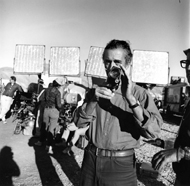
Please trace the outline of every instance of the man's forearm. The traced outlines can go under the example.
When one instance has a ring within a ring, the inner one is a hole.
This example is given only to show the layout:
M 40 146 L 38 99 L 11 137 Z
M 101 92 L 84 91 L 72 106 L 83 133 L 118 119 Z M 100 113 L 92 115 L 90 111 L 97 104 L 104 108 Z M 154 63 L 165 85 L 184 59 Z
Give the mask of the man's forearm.
M 126 99 L 127 103 L 128 101 L 129 106 L 133 112 L 134 116 L 141 122 L 144 120 L 142 107 L 141 106 L 139 102 L 138 102 L 134 96 L 130 96 L 132 97 L 130 99 Z M 133 107 L 134 106 L 136 107 Z

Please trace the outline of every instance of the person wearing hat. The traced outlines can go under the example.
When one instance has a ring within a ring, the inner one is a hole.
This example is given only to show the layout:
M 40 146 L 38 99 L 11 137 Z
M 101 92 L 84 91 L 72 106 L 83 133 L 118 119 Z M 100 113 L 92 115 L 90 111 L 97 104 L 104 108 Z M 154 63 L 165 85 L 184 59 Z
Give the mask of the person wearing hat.
M 44 104 L 45 109 L 44 110 L 43 121 L 46 126 L 47 134 L 47 142 L 46 149 L 48 152 L 49 153 L 53 153 L 52 149 L 54 141 L 54 132 L 58 124 L 59 112 L 59 111 L 61 108 L 61 96 L 60 89 L 65 83 L 65 78 L 61 77 L 59 77 L 53 81 L 52 86 L 48 87 L 44 92 L 45 106 Z
M 15 94 L 16 91 L 24 92 L 23 91 L 22 87 L 18 84 L 16 82 L 16 78 L 15 76 L 11 76 L 10 78 L 10 82 L 4 87 L 4 91 L 1 97 L 1 107 L 0 120 L 2 120 L 4 124 L 8 123 L 6 122 L 6 118 L 5 117 L 11 106 L 13 102 L 13 98 Z
M 180 124 L 179 130 L 174 144 L 174 148 L 171 149 L 163 150 L 155 154 L 152 159 L 152 167 L 160 172 L 167 163 L 172 163 L 173 169 L 176 174 L 176 177 L 175 186 L 189 186 L 190 184 L 190 121 L 190 102 L 188 102 L 186 106 L 184 114 Z M 185 69 L 187 81 L 190 83 L 190 49 L 188 49 L 183 51 L 188 59 L 180 61 L 181 67 Z

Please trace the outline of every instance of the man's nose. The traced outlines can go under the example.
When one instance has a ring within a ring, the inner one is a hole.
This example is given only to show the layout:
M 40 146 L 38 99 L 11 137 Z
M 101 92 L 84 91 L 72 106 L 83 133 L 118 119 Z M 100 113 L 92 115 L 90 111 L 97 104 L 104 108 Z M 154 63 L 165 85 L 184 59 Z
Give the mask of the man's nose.
M 117 64 L 113 61 L 112 60 L 110 67 L 117 66 Z

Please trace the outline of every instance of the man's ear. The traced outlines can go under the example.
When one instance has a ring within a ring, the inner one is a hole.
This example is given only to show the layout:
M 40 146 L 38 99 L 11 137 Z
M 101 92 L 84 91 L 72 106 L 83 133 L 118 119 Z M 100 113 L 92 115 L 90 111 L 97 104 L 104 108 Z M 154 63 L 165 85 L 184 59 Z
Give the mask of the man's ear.
M 130 73 L 129 74 L 132 79 L 132 62 L 130 65 Z

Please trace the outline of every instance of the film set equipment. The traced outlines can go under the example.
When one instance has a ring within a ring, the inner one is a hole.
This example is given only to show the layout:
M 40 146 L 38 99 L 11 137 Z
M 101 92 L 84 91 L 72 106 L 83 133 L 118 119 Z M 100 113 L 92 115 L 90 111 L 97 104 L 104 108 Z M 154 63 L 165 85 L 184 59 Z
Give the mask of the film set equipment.
M 18 108 L 18 109 L 14 116 L 14 121 L 16 121 L 16 125 L 14 130 L 14 134 L 20 134 L 21 131 L 23 131 L 23 134 L 26 135 L 32 135 L 32 133 L 35 121 L 35 117 L 33 111 L 34 113 L 35 106 L 31 103 L 32 104 L 28 104 L 26 101 L 22 101 L 21 104 L 20 108 Z
M 17 91 L 15 98 L 14 96 L 13 106 L 11 110 L 13 118 L 13 122 L 16 121 L 16 125 L 14 130 L 14 134 L 20 134 L 21 131 L 23 131 L 23 134 L 26 135 L 32 135 L 32 131 L 34 126 L 35 120 L 34 111 L 35 113 L 36 99 L 37 95 L 35 93 L 33 94 L 18 92 Z
M 63 104 L 61 109 L 60 112 L 58 121 L 59 125 L 59 130 L 58 130 L 55 138 L 57 143 L 58 142 L 59 142 L 63 132 L 67 127 L 68 124 L 71 123 L 74 115 L 74 113 L 77 107 L 78 103 L 81 99 L 81 98 L 80 94 L 76 93 L 71 93 L 69 92 L 64 95 L 64 104 Z

